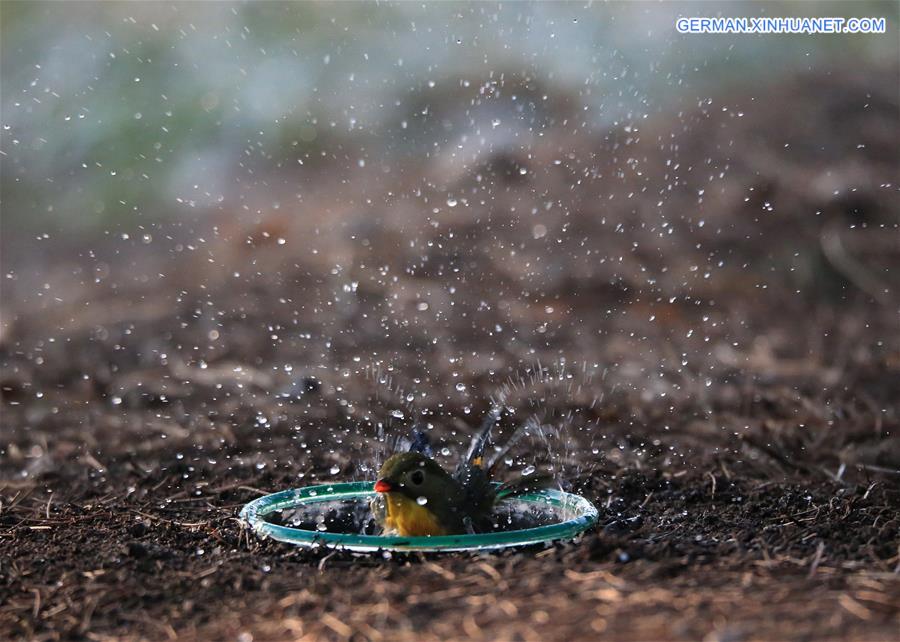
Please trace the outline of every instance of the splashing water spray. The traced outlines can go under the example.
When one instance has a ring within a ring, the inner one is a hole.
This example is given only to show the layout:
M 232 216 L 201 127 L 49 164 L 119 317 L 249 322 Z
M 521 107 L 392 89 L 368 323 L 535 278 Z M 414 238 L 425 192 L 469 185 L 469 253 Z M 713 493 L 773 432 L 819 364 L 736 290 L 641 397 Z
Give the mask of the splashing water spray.
M 401 404 L 385 403 L 386 419 L 375 422 L 379 459 L 386 460 L 375 480 L 332 483 L 282 491 L 256 499 L 243 507 L 240 517 L 257 535 L 308 548 L 335 548 L 359 552 L 488 550 L 574 539 L 598 521 L 598 511 L 586 498 L 546 483 L 567 473 L 571 443 L 569 436 L 578 415 L 564 402 L 583 397 L 592 381 L 586 367 L 575 376 L 561 362 L 550 369 L 539 365 L 507 380 L 491 398 L 482 425 L 452 474 L 436 463 L 428 435 L 429 424 L 415 423 L 407 435 L 390 433 L 393 424 L 414 415 L 415 393 L 406 393 L 381 369 L 368 369 L 366 375 Z M 510 455 L 516 445 L 527 438 L 537 439 L 544 447 L 526 459 Z M 501 464 L 520 467 L 518 480 L 502 483 L 493 480 L 492 473 Z M 514 427 L 504 443 L 494 443 L 495 425 L 510 422 Z M 548 473 L 537 475 L 538 466 Z M 591 407 L 600 400 L 591 398 Z

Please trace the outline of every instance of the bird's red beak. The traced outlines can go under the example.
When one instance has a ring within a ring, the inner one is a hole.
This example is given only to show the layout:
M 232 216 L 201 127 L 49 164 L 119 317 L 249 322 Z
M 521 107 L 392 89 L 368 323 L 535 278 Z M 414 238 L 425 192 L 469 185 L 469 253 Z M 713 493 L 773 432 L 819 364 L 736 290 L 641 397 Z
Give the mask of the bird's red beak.
M 374 489 L 375 492 L 383 493 L 392 492 L 393 488 L 390 483 L 383 479 L 380 479 L 375 482 Z

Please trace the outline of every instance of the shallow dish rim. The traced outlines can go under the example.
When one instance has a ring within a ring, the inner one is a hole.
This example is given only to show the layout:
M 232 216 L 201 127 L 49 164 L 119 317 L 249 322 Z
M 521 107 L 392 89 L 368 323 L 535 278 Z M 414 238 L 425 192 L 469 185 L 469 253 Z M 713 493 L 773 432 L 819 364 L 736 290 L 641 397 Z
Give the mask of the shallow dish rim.
M 240 519 L 259 536 L 303 547 L 313 548 L 321 546 L 360 552 L 385 551 L 403 551 L 442 552 L 473 550 L 491 550 L 563 540 L 572 539 L 595 524 L 599 515 L 595 506 L 582 496 L 553 489 L 542 490 L 517 497 L 518 501 L 555 506 L 566 506 L 575 513 L 575 517 L 558 523 L 523 529 L 476 534 L 440 536 L 408 537 L 320 532 L 279 525 L 265 521 L 264 517 L 273 512 L 305 504 L 347 499 L 365 499 L 376 495 L 373 489 L 374 480 L 325 484 L 285 490 L 260 497 L 246 504 L 240 512 Z

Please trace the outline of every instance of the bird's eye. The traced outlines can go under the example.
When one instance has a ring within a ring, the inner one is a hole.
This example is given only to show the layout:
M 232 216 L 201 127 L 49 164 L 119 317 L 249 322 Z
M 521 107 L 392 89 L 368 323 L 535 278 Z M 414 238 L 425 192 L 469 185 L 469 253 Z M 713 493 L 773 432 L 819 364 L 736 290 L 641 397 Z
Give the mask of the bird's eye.
M 424 472 L 421 470 L 414 470 L 410 475 L 410 481 L 415 485 L 421 485 L 424 480 Z

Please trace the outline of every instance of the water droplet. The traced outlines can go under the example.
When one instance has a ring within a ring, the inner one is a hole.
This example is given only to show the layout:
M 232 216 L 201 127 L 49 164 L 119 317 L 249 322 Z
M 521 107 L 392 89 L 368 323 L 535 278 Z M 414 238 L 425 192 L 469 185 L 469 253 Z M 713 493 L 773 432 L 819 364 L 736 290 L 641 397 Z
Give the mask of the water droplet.
M 423 496 L 419 496 L 421 497 L 417 497 L 416 501 L 418 505 L 423 506 L 427 504 L 428 502 L 427 498 Z
M 530 465 L 523 469 L 522 474 L 524 476 L 529 476 L 533 474 L 534 473 L 536 469 L 533 465 Z
M 335 475 L 339 473 L 341 468 L 337 465 L 333 465 L 329 470 L 330 474 Z

